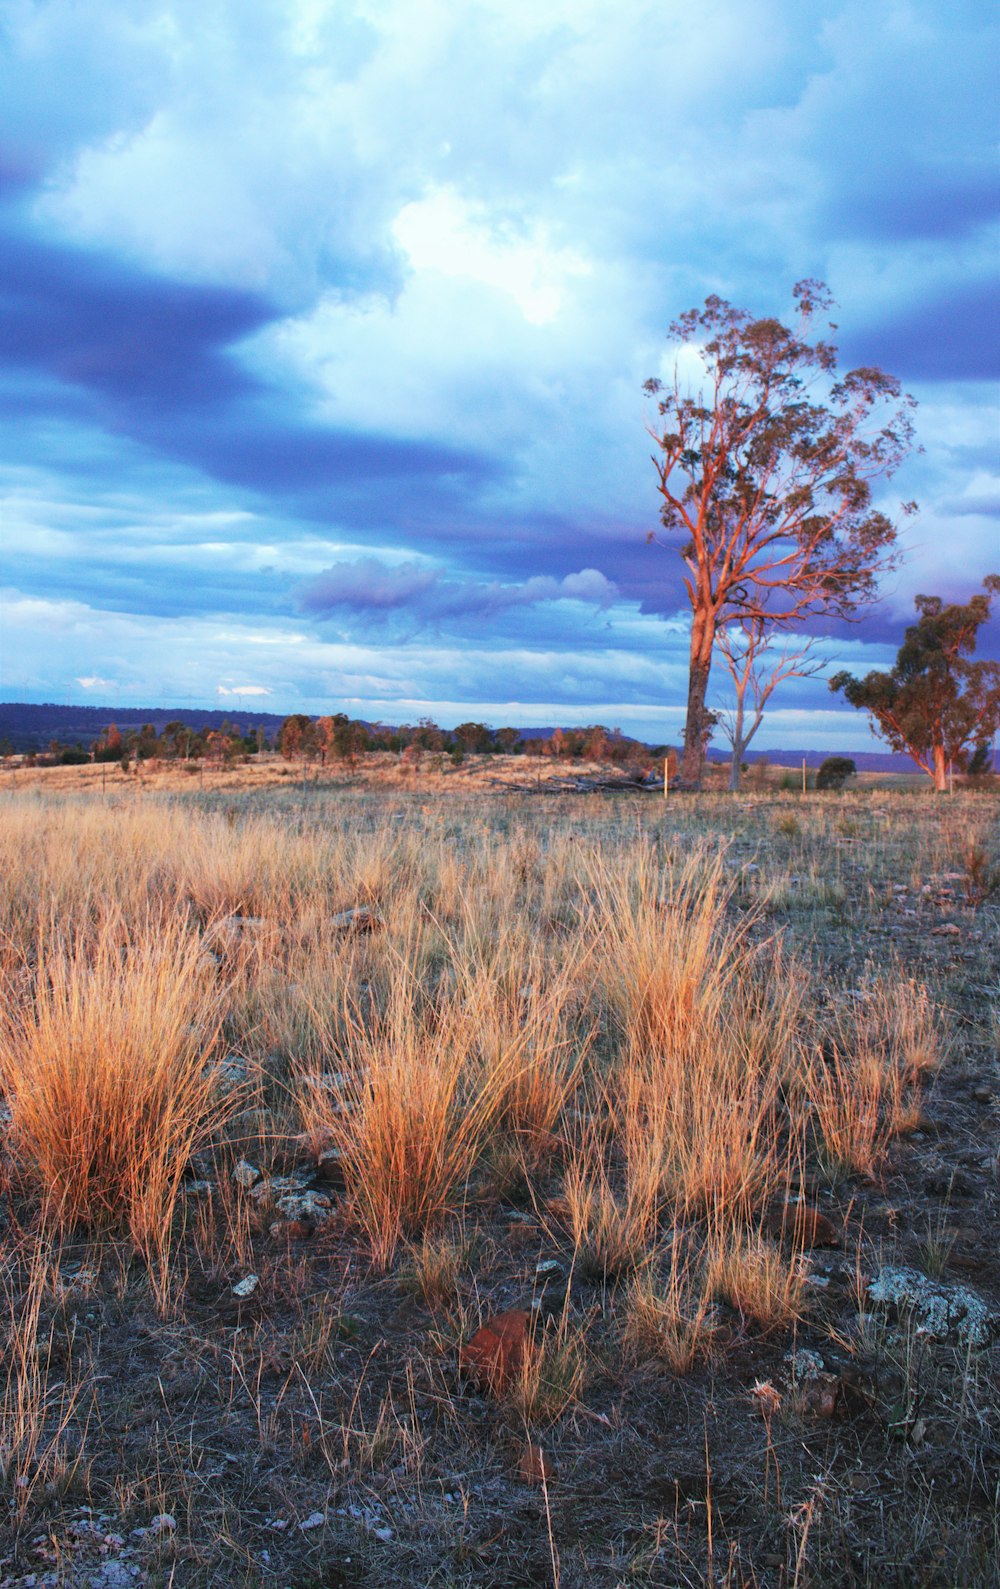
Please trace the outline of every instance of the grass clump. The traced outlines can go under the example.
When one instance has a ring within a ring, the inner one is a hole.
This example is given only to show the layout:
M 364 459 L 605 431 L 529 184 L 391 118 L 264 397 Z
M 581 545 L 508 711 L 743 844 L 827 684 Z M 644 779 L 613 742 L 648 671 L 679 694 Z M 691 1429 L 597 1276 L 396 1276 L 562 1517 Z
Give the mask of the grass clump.
M 231 1109 L 216 1090 L 212 1061 L 220 1014 L 218 995 L 200 963 L 199 944 L 182 923 L 125 930 L 112 916 L 90 943 L 65 941 L 56 934 L 40 942 L 29 996 L 0 1018 L 0 1084 L 11 1112 L 14 1156 L 23 1174 L 41 1190 L 45 1221 L 64 1230 L 123 1231 L 149 1259 L 165 1256 L 185 1170 L 193 1153 L 206 1144 Z

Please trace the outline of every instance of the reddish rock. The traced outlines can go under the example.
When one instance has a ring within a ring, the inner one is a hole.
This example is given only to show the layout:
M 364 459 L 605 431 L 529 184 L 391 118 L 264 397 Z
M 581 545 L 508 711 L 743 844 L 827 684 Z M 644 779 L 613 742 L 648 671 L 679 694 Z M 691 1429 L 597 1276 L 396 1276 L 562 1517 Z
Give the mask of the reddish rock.
M 518 1465 L 519 1476 L 525 1484 L 540 1485 L 553 1479 L 555 1472 L 554 1464 L 541 1446 L 530 1441 L 522 1448 Z
M 842 1245 L 841 1233 L 829 1218 L 812 1205 L 804 1201 L 795 1202 L 789 1201 L 770 1210 L 765 1223 L 768 1232 L 778 1238 L 786 1238 L 802 1248 L 837 1247 Z
M 459 1357 L 460 1370 L 483 1387 L 499 1394 L 519 1371 L 531 1347 L 532 1316 L 524 1310 L 513 1309 L 492 1317 L 479 1329 L 461 1349 Z

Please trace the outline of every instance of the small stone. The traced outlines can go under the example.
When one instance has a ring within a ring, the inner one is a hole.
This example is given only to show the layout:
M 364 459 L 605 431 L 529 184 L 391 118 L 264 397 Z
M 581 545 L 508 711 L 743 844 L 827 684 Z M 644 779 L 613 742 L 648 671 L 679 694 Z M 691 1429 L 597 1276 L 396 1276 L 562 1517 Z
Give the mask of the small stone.
M 931 930 L 931 935 L 941 937 L 955 937 L 960 936 L 961 929 L 955 924 L 951 923 L 945 923 L 936 927 Z
M 309 1221 L 313 1223 L 320 1223 L 331 1217 L 333 1210 L 330 1198 L 324 1194 L 310 1189 L 301 1191 L 291 1192 L 277 1198 L 276 1206 L 278 1211 L 284 1218 L 294 1221 Z
M 252 1273 L 233 1285 L 232 1290 L 234 1295 L 239 1298 L 249 1298 L 259 1286 L 259 1278 L 257 1274 Z
M 281 1219 L 271 1223 L 269 1227 L 269 1233 L 275 1240 L 294 1241 L 303 1241 L 308 1239 L 312 1236 L 314 1227 L 304 1221 L 298 1220 Z
M 326 1520 L 325 1514 L 321 1511 L 314 1511 L 305 1519 L 300 1522 L 298 1526 L 301 1531 L 308 1531 L 321 1527 L 325 1524 Z
M 366 904 L 337 913 L 327 919 L 327 924 L 330 929 L 341 932 L 367 932 L 384 925 L 384 919 L 379 912 Z
M 153 1517 L 148 1526 L 148 1533 L 154 1537 L 172 1534 L 177 1528 L 176 1520 L 170 1513 L 162 1513 Z
M 528 1311 L 513 1309 L 490 1318 L 461 1349 L 459 1357 L 460 1370 L 495 1393 L 501 1392 L 520 1369 L 531 1347 L 533 1319 Z
M 340 1189 L 345 1186 L 345 1178 L 342 1153 L 339 1149 L 330 1147 L 320 1153 L 317 1162 L 317 1176 L 327 1184 Z
M 261 1178 L 261 1171 L 244 1159 L 241 1159 L 232 1171 L 232 1179 L 238 1185 L 247 1190 L 254 1186 Z
M 986 1104 L 992 1101 L 993 1097 L 993 1091 L 989 1086 L 983 1085 L 978 1085 L 973 1090 L 973 1097 L 976 1102 Z
M 374 1528 L 371 1531 L 374 1537 L 385 1543 L 389 1543 L 393 1538 L 393 1532 L 391 1528 L 383 1526 Z
M 533 1442 L 529 1442 L 523 1448 L 520 1454 L 518 1465 L 518 1473 L 523 1483 L 535 1485 L 546 1483 L 555 1476 L 555 1468 L 550 1458 L 541 1446 Z

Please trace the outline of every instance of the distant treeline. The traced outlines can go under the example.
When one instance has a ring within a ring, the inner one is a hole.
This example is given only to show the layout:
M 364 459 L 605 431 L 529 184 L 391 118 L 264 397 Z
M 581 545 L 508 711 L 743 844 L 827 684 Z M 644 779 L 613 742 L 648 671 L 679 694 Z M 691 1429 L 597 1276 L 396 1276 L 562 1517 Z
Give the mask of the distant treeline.
M 408 763 L 419 763 L 426 755 L 448 756 L 455 764 L 472 754 L 511 754 L 542 755 L 564 760 L 585 759 L 622 765 L 644 763 L 666 748 L 658 747 L 652 752 L 636 740 L 601 725 L 551 731 L 537 737 L 526 736 L 514 727 L 493 728 L 472 720 L 447 730 L 426 717 L 414 725 L 387 726 L 354 719 L 341 713 L 314 718 L 302 713 L 275 720 L 277 727 L 270 733 L 262 723 L 246 725 L 223 719 L 197 727 L 178 718 L 158 727 L 152 721 L 136 726 L 108 724 L 86 745 L 80 738 L 70 745 L 53 736 L 43 748 L 29 750 L 28 758 L 34 765 L 68 765 L 93 761 L 126 765 L 153 760 L 230 764 L 271 750 L 288 760 L 319 763 L 352 762 L 361 755 L 376 752 L 402 756 Z M 0 755 L 11 755 L 15 748 L 9 737 L 0 738 Z

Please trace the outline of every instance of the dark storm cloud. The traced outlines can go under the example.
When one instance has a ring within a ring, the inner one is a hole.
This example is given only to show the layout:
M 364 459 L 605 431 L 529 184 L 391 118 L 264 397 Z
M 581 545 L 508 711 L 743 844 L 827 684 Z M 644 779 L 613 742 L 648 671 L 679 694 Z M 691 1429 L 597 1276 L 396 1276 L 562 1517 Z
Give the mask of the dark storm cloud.
M 1000 296 L 1000 277 L 955 284 L 952 288 L 942 288 L 895 313 L 885 311 L 878 321 L 840 339 L 846 361 L 878 364 L 907 381 L 979 381 L 995 379 L 1000 372 L 1000 324 L 995 313 Z
M 197 465 L 213 478 L 266 495 L 297 499 L 323 519 L 335 515 L 343 491 L 346 519 L 378 516 L 378 496 L 370 487 L 383 481 L 390 495 L 402 482 L 419 479 L 426 492 L 450 499 L 469 481 L 482 480 L 499 472 L 489 460 L 446 446 L 321 427 L 294 417 L 295 399 L 275 391 L 242 367 L 232 350 L 241 341 L 279 317 L 279 311 L 262 296 L 241 290 L 176 283 L 81 250 L 54 246 L 10 225 L 0 233 L 0 358 L 9 372 L 0 402 L 23 418 L 26 402 L 42 413 L 93 422 L 180 462 Z M 354 499 L 360 483 L 368 489 L 363 512 Z

